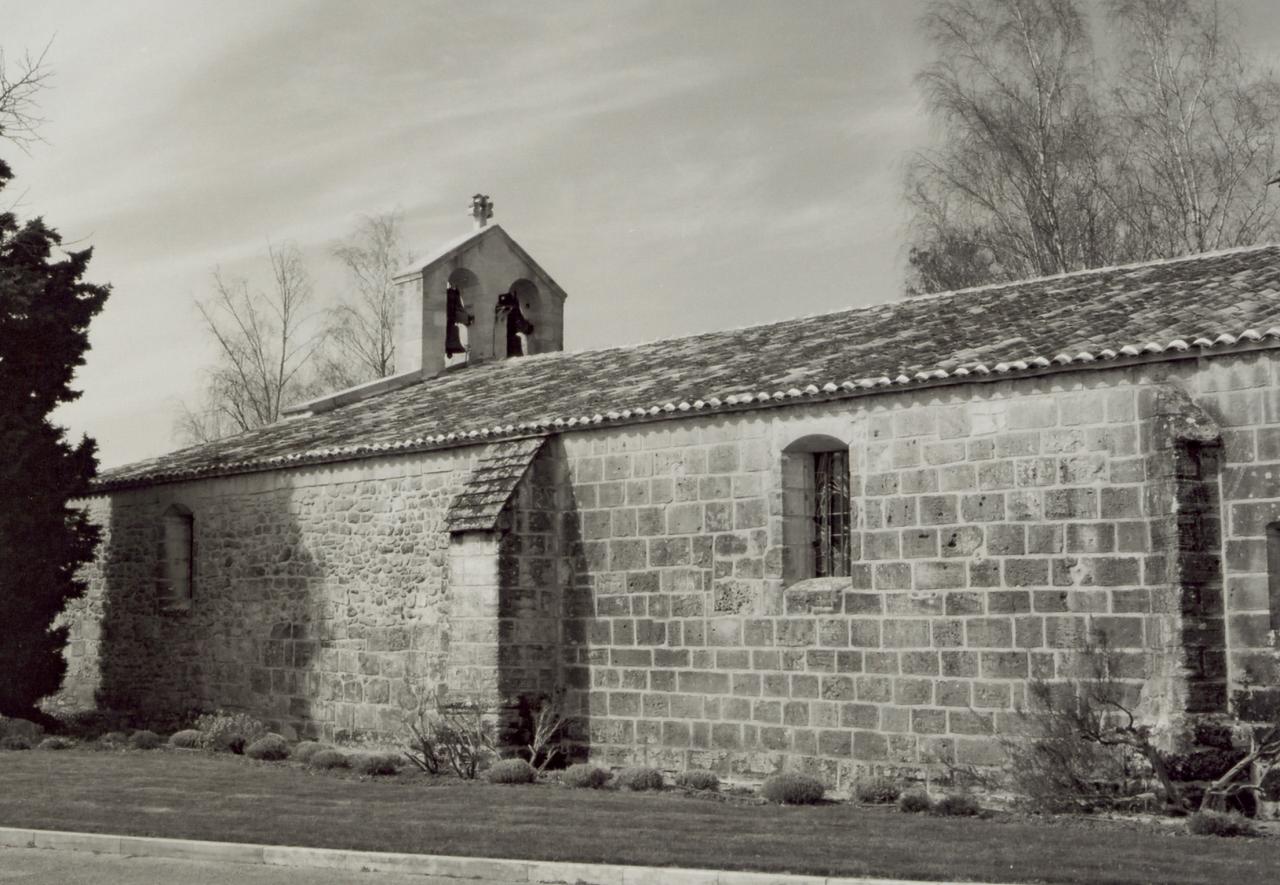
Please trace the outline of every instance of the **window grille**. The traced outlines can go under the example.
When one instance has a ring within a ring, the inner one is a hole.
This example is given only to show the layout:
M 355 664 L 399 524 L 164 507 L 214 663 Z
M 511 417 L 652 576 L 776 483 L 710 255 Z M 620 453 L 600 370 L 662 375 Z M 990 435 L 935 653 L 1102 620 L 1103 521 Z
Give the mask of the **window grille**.
M 849 468 L 847 451 L 813 452 L 814 489 L 813 518 L 814 577 L 844 577 L 850 575 L 850 523 Z

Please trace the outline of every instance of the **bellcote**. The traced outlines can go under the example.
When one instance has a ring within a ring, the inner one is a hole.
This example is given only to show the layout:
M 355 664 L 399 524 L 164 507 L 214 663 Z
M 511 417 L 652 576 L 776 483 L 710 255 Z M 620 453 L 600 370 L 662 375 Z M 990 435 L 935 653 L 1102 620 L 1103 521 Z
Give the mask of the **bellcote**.
M 487 195 L 475 194 L 468 209 L 473 228 L 470 233 L 417 260 L 397 274 L 396 374 L 286 407 L 282 412 L 287 418 L 319 413 L 385 392 L 405 387 L 447 371 L 499 360 L 563 350 L 563 318 L 566 293 L 535 260 L 498 224 L 490 224 L 495 206 Z
M 399 288 L 396 352 L 399 373 L 418 371 L 424 379 L 453 368 L 563 349 L 563 306 L 567 294 L 498 223 L 491 223 L 494 205 L 487 195 L 475 194 L 468 210 L 474 226 L 472 232 L 408 266 L 394 279 Z

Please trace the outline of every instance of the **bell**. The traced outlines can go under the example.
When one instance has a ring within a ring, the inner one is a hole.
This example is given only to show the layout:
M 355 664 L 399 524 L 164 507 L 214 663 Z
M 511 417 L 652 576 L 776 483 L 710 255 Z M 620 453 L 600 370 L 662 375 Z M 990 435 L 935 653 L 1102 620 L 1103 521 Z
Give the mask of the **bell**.
M 471 325 L 475 317 L 467 310 L 463 302 L 460 291 L 455 286 L 449 286 L 446 291 L 447 300 L 446 307 L 446 357 L 465 352 L 467 348 L 461 343 L 458 325 Z
M 466 347 L 461 343 L 457 323 L 449 322 L 446 328 L 446 356 L 452 356 L 466 351 Z
M 528 336 L 534 332 L 534 326 L 522 313 L 517 294 L 513 291 L 499 296 L 496 311 L 501 318 L 505 313 L 506 347 L 508 357 L 518 357 L 524 355 L 524 343 L 520 335 Z

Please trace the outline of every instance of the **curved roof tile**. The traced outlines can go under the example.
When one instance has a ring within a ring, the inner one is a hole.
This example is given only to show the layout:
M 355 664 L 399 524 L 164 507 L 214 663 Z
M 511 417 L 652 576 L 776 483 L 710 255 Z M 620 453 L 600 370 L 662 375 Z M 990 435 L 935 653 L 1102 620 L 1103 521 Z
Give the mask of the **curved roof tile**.
M 289 420 L 220 441 L 106 471 L 94 484 L 97 490 L 351 458 L 529 434 L 540 428 L 608 424 L 677 417 L 693 403 L 689 416 L 725 408 L 758 409 L 794 403 L 802 390 L 819 399 L 873 393 L 880 389 L 978 380 L 994 372 L 1005 378 L 1027 371 L 1063 371 L 1098 360 L 1152 359 L 1165 354 L 1280 343 L 1280 246 L 1271 245 L 1122 267 L 1108 268 L 904 300 L 745 328 L 594 351 L 555 353 L 468 367 L 314 415 Z

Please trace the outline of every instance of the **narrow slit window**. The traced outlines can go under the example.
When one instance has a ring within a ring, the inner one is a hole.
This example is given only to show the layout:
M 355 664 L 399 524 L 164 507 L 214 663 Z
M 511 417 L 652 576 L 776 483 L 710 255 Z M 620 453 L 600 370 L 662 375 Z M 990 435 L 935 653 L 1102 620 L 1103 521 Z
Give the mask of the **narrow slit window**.
M 161 607 L 166 610 L 182 610 L 190 608 L 193 597 L 194 569 L 194 526 L 192 513 L 178 505 L 174 505 L 165 512 L 162 521 L 162 532 L 160 556 L 160 575 L 157 582 L 158 596 Z
M 850 574 L 850 516 L 848 451 L 813 452 L 814 491 L 813 510 L 814 577 L 844 577 Z

